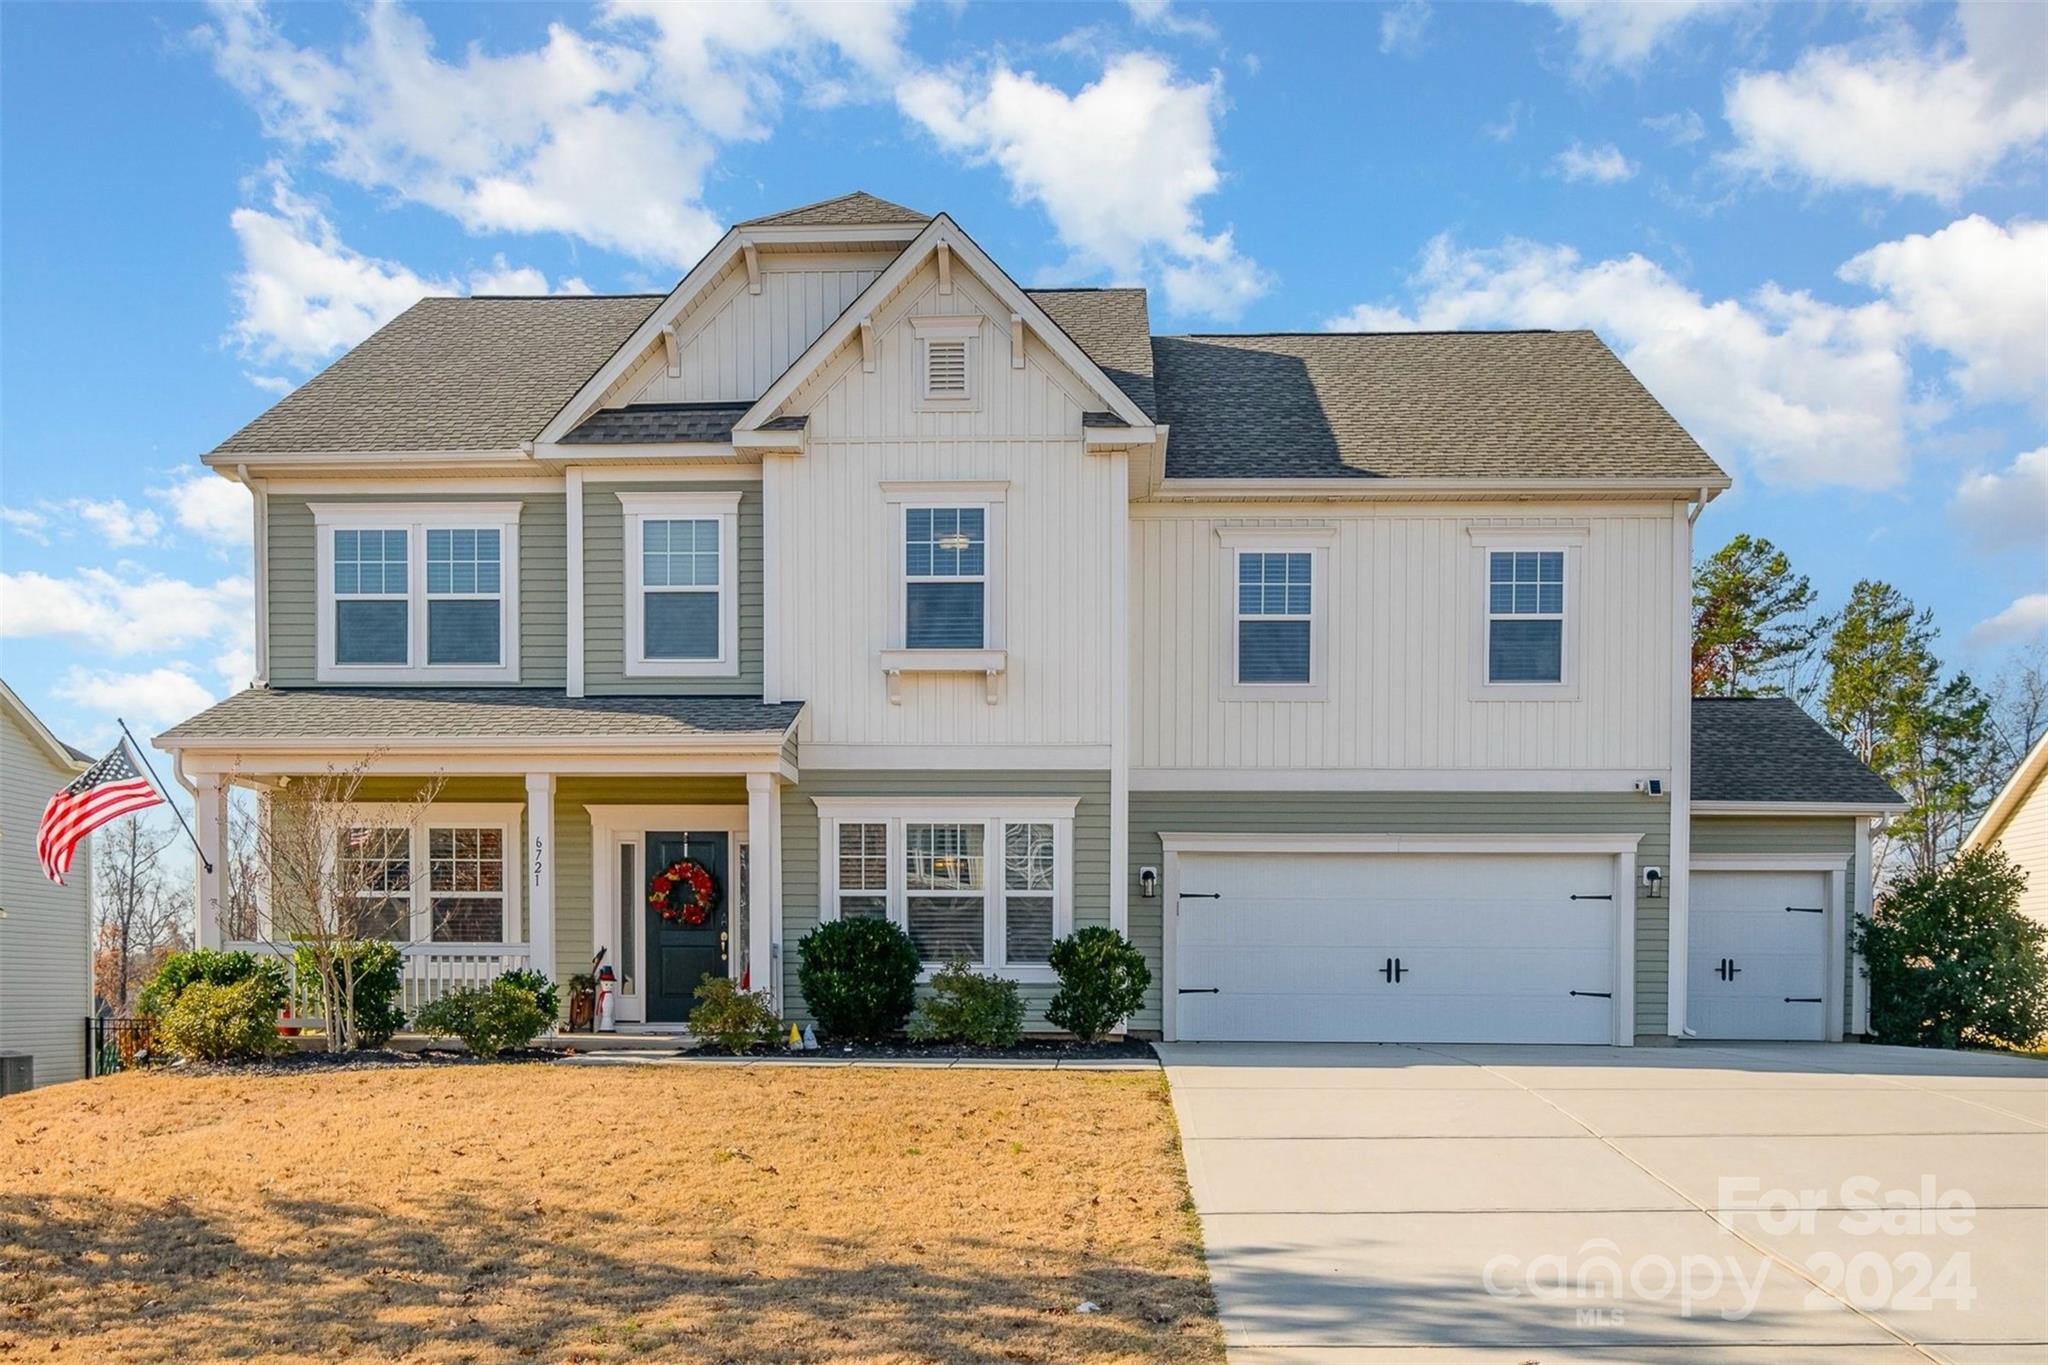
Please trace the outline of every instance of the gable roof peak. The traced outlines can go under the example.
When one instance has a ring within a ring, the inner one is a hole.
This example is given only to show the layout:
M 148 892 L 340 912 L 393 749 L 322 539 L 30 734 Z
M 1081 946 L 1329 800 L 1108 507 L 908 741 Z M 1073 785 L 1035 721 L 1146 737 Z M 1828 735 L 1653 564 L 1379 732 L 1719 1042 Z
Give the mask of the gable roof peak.
M 846 194 L 743 221 L 735 225 L 740 228 L 775 226 L 791 227 L 858 226 L 929 222 L 931 215 L 885 200 L 860 189 Z

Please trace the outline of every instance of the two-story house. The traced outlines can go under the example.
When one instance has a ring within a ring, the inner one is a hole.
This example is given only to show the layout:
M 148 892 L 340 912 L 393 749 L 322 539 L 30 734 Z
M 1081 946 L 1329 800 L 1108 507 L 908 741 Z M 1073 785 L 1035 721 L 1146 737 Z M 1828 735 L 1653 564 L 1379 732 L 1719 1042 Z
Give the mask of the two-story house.
M 798 1020 L 797 943 L 821 919 L 886 915 L 937 964 L 961 957 L 1049 994 L 1048 946 L 1078 925 L 1111 924 L 1152 960 L 1155 991 L 1130 1027 L 1171 1037 L 1629 1042 L 1685 1034 L 1832 1038 L 1859 1027 L 1846 925 L 1868 903 L 1868 819 L 1896 798 L 1791 706 L 1689 698 L 1691 526 L 1729 479 L 1590 332 L 1154 337 L 1142 289 L 1021 289 L 954 221 L 858 194 L 739 224 L 666 296 L 424 299 L 205 457 L 255 496 L 257 684 L 159 738 L 198 793 L 200 839 L 220 844 L 224 789 L 371 757 L 385 793 L 445 782 L 419 826 L 352 839 L 344 855 L 388 860 L 415 987 L 531 963 L 565 977 L 602 948 L 621 974 L 622 1020 L 673 1027 L 705 971 L 764 987 Z M 718 904 L 694 924 L 649 907 L 650 881 L 684 858 L 712 873 Z

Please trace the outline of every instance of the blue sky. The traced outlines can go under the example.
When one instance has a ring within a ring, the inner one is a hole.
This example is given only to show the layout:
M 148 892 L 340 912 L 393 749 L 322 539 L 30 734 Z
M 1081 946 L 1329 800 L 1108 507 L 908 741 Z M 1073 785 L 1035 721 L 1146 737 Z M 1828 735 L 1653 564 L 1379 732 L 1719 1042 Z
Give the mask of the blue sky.
M 84 746 L 108 743 L 117 712 L 146 734 L 239 686 L 250 669 L 246 500 L 229 483 L 198 474 L 195 458 L 422 292 L 666 289 L 729 221 L 858 188 L 955 217 L 1017 277 L 1033 283 L 1145 283 L 1159 331 L 1586 325 L 1597 328 L 1738 480 L 1700 522 L 1703 549 L 1746 529 L 1782 544 L 1834 604 L 1860 576 L 1886 577 L 1935 611 L 1950 662 L 1983 677 L 2048 629 L 2048 7 L 1690 4 L 1133 5 L 317 6 L 6 5 L 0 28 L 0 672 L 59 733 Z

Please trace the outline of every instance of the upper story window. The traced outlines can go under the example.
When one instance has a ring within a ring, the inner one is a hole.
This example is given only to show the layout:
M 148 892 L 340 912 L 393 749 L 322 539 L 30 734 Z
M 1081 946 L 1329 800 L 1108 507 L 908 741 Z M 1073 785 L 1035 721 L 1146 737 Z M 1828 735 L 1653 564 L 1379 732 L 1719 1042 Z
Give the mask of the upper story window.
M 739 493 L 619 493 L 626 521 L 627 591 L 626 672 L 628 676 L 738 676 L 737 554 Z
M 518 680 L 517 535 L 520 504 L 314 504 L 318 543 L 318 679 L 324 682 L 512 682 Z
M 907 505 L 904 510 L 904 645 L 910 649 L 982 649 L 987 647 L 987 607 L 988 573 L 987 508 L 980 506 L 935 507 Z
M 1565 555 L 1563 549 L 1489 550 L 1488 557 L 1486 678 L 1489 684 L 1559 684 L 1563 682 L 1566 596 Z
M 1237 680 L 1241 685 L 1282 684 L 1307 684 L 1311 682 L 1311 640 L 1313 617 L 1313 555 L 1306 550 L 1278 552 L 1241 550 L 1237 554 Z

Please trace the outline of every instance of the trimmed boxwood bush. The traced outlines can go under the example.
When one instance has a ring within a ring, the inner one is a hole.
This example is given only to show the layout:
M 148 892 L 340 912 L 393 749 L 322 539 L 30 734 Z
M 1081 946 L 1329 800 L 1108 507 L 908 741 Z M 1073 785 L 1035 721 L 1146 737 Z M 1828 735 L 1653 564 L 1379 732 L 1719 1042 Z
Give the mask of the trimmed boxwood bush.
M 911 1038 L 921 1041 L 948 1042 L 984 1047 L 1010 1047 L 1019 1041 L 1026 1011 L 1017 983 L 1001 977 L 974 973 L 964 962 L 955 962 L 932 976 L 932 992 L 920 1004 L 908 1027 Z
M 780 1023 L 766 992 L 743 991 L 732 979 L 706 973 L 693 994 L 698 1002 L 687 1017 L 692 1035 L 705 1044 L 734 1055 L 741 1055 L 775 1037 Z
M 559 1017 L 559 998 L 557 986 L 545 973 L 531 969 L 511 969 L 500 974 L 497 980 L 509 983 L 530 993 L 539 1007 L 552 1022 Z
M 400 951 L 393 943 L 377 940 L 359 940 L 339 948 L 336 954 L 337 975 L 343 958 L 351 960 L 355 1047 L 380 1047 L 405 1026 L 405 1015 L 401 1004 L 402 968 Z M 300 996 L 318 1001 L 323 991 L 317 956 L 312 948 L 302 944 L 295 949 L 294 964 Z
M 202 948 L 170 954 L 138 998 L 138 1009 L 143 1015 L 160 1019 L 190 985 L 201 982 L 217 986 L 226 986 L 253 979 L 259 982 L 258 993 L 267 1004 L 273 1025 L 289 1000 L 288 979 L 284 963 L 276 955 Z
M 2048 1031 L 2048 931 L 2017 906 L 2028 878 L 2000 849 L 1965 851 L 1940 868 L 1919 871 L 1894 884 L 1857 933 L 1857 947 L 1865 959 L 1870 982 L 1871 1028 L 1881 1042 L 1932 1047 L 2030 1045 Z
M 1151 978 L 1142 953 L 1117 931 L 1100 925 L 1085 927 L 1054 944 L 1049 958 L 1061 985 L 1045 1011 L 1048 1021 L 1085 1041 L 1095 1041 L 1142 1007 Z
M 552 1022 L 526 987 L 499 979 L 487 987 L 456 990 L 420 1010 L 415 1019 L 416 1028 L 431 1035 L 459 1037 L 473 1054 L 482 1057 L 495 1057 L 507 1050 L 528 1045 Z
M 920 955 L 906 931 L 884 919 L 860 918 L 824 922 L 800 940 L 798 978 L 803 998 L 819 1028 L 831 1037 L 870 1042 L 879 1041 L 900 1031 L 914 1008 L 916 979 L 922 965 Z
M 277 1008 L 273 1003 L 271 984 L 264 976 L 251 975 L 226 985 L 198 979 L 186 986 L 156 1020 L 157 1041 L 171 1054 L 191 1061 L 222 1062 L 262 1057 L 280 1051 L 284 1045 L 277 1031 Z

